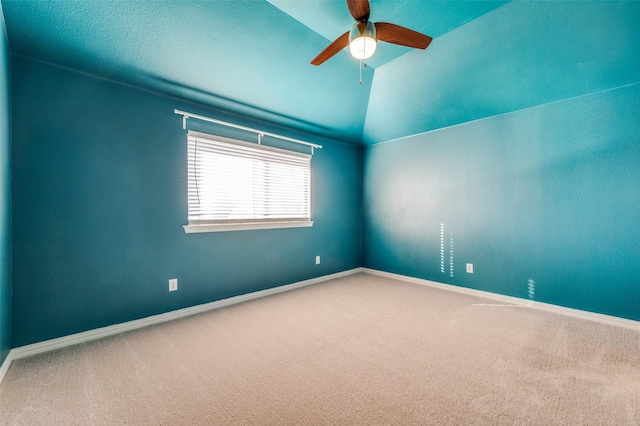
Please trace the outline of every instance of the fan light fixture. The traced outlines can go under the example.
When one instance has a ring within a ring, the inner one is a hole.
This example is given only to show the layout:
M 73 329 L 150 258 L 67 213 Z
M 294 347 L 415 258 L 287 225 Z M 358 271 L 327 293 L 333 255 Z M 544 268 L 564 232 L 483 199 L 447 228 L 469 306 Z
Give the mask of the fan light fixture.
M 362 60 L 370 58 L 374 53 L 377 47 L 376 29 L 374 23 L 367 21 L 358 21 L 353 26 L 349 34 L 349 49 L 352 56 L 357 59 Z
M 378 22 L 374 23 L 369 21 L 370 13 L 370 5 L 369 0 L 346 0 L 347 6 L 351 15 L 356 21 L 351 30 L 343 33 L 310 62 L 317 67 L 349 46 L 350 54 L 364 65 L 364 60 L 368 59 L 375 53 L 378 40 L 411 48 L 426 49 L 432 41 L 431 37 L 392 23 Z

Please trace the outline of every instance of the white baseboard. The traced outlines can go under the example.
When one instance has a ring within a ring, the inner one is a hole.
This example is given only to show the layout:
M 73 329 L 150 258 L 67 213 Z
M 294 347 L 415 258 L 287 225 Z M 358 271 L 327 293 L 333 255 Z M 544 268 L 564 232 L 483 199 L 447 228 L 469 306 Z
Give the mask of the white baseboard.
M 0 385 L 12 362 L 18 359 L 110 336 L 144 327 L 169 321 L 277 294 L 334 279 L 348 276 L 361 272 L 418 284 L 440 289 L 493 300 L 513 306 L 528 307 L 577 318 L 640 331 L 640 322 L 632 320 L 534 301 L 473 289 L 467 288 L 366 268 L 359 267 L 350 270 L 250 293 L 196 306 L 181 309 L 128 322 L 105 327 L 15 348 L 11 350 L 0 367 Z
M 0 383 L 1 383 L 12 362 L 19 359 L 54 350 L 94 340 L 153 325 L 225 307 L 289 291 L 318 283 L 351 275 L 362 272 L 362 268 L 355 268 L 350 270 L 310 279 L 290 284 L 254 292 L 195 306 L 177 310 L 140 319 L 65 336 L 12 349 L 0 367 Z
M 367 268 L 361 268 L 363 272 L 375 275 L 418 284 L 440 289 L 493 300 L 505 304 L 542 310 L 562 315 L 569 316 L 585 320 L 598 322 L 614 326 L 632 329 L 636 331 L 640 331 L 640 321 L 636 321 L 618 317 L 586 311 L 554 305 L 537 301 L 528 300 L 484 291 L 431 281 Z
M 13 350 L 10 350 L 2 364 L 0 366 L 0 384 L 1 384 L 13 360 L 12 351 Z

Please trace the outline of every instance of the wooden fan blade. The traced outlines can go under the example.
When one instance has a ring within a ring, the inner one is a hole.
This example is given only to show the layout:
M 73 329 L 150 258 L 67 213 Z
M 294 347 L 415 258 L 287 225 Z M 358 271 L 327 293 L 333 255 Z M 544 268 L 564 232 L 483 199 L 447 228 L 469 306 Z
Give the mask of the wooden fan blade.
M 337 38 L 334 42 L 333 42 L 314 59 L 311 62 L 311 64 L 318 66 L 336 54 L 341 50 L 348 46 L 349 42 L 349 31 Z
M 377 38 L 382 41 L 414 48 L 426 49 L 432 41 L 431 37 L 404 27 L 389 23 L 377 22 L 375 25 Z
M 370 14 L 370 7 L 369 0 L 346 0 L 348 8 L 353 18 L 357 21 L 368 21 Z

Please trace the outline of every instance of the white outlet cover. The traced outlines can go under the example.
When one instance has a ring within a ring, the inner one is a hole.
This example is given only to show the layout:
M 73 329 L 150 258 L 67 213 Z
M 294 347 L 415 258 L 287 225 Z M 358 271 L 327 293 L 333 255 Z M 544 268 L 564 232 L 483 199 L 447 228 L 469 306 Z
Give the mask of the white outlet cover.
M 170 279 L 169 282 L 169 291 L 176 291 L 178 288 L 178 280 L 176 279 Z
M 316 265 L 320 264 L 320 256 L 318 256 L 320 255 L 316 256 L 316 260 L 315 261 Z
M 469 263 L 467 263 L 466 266 L 466 271 L 467 273 L 471 273 L 472 275 L 473 271 L 473 264 Z

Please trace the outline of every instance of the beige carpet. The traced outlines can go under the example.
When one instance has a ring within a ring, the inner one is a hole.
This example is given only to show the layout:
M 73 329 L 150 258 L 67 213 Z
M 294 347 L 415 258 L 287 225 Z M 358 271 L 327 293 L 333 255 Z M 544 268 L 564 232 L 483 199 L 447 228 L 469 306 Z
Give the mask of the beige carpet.
M 450 424 L 619 425 L 640 423 L 640 332 L 562 316 L 523 307 L 487 306 L 496 302 L 365 274 L 360 274 L 274 296 L 14 362 L 0 387 L 0 424 L 5 425 L 281 425 Z

